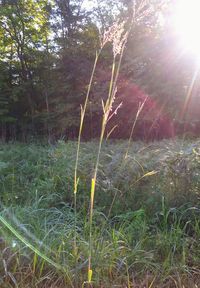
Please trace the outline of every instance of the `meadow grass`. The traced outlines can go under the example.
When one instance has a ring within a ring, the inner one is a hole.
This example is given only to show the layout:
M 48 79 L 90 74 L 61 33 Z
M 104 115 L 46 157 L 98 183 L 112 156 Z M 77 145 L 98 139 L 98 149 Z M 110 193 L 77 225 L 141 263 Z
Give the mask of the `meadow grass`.
M 139 287 L 173 287 L 183 287 L 183 285 L 198 285 L 199 263 L 199 246 L 198 239 L 200 235 L 199 220 L 199 165 L 200 161 L 199 142 L 191 143 L 179 140 L 148 144 L 136 143 L 132 144 L 132 137 L 137 120 L 146 100 L 139 105 L 128 141 L 119 141 L 115 143 L 104 141 L 108 122 L 116 113 L 119 107 L 113 105 L 117 90 L 117 82 L 124 50 L 128 35 L 135 24 L 142 16 L 142 11 L 147 1 L 141 1 L 139 8 L 133 7 L 132 19 L 126 23 L 114 23 L 101 39 L 99 51 L 97 51 L 84 103 L 81 108 L 80 123 L 77 145 L 73 142 L 67 143 L 60 141 L 53 146 L 31 144 L 27 145 L 17 143 L 0 146 L 0 248 L 1 252 L 0 265 L 0 287 Z M 98 142 L 80 143 L 87 108 L 96 68 L 103 49 L 108 42 L 112 43 L 113 60 L 107 98 L 102 99 L 102 113 L 100 137 Z M 107 136 L 113 132 L 114 126 Z M 125 31 L 126 24 L 130 27 Z
M 124 28 L 127 23 L 116 23 L 105 33 L 96 56 L 84 103 L 81 109 L 79 134 L 77 143 L 60 141 L 53 146 L 37 145 L 33 143 L 27 145 L 14 143 L 0 146 L 0 248 L 1 252 L 0 265 L 0 287 L 102 287 L 199 287 L 199 257 L 200 247 L 198 241 L 200 235 L 199 220 L 199 175 L 200 161 L 199 140 L 193 143 L 181 140 L 145 144 L 141 143 L 132 143 L 132 137 L 137 120 L 146 100 L 140 104 L 132 128 L 129 140 L 113 143 L 104 140 L 108 122 L 116 113 L 119 107 L 113 105 L 117 90 L 117 84 L 123 53 L 129 32 L 140 17 L 146 1 L 141 1 L 130 22 L 128 32 Z M 97 142 L 80 143 L 87 106 L 94 77 L 101 51 L 108 42 L 112 42 L 113 60 L 107 99 L 102 99 L 102 112 L 100 137 Z M 113 132 L 114 126 L 107 136 Z
M 200 244 L 199 196 L 200 186 L 199 176 L 200 168 L 199 141 L 183 141 L 178 139 L 145 144 L 138 142 L 130 144 L 127 156 L 121 165 L 129 141 L 102 142 L 101 159 L 99 166 L 99 175 L 96 185 L 96 194 L 92 225 L 92 247 L 93 279 L 89 287 L 138 287 L 192 287 L 199 287 Z M 20 236 L 16 235 L 1 222 L 1 247 L 0 272 L 1 278 L 0 287 L 81 287 L 87 278 L 88 268 L 88 253 L 90 242 L 90 225 L 88 218 L 90 191 L 90 182 L 98 148 L 98 142 L 82 143 L 80 154 L 78 170 L 79 178 L 79 195 L 77 199 L 76 224 L 74 215 L 73 192 L 74 175 L 73 170 L 76 159 L 76 146 L 73 141 L 67 143 L 60 141 L 54 146 L 31 144 L 27 145 L 17 143 L 4 145 L 0 145 L 0 164 L 1 174 L 0 179 L 1 215 Z M 76 241 L 77 249 L 74 253 L 74 226 L 76 233 Z M 55 264 L 49 263 L 48 258 Z

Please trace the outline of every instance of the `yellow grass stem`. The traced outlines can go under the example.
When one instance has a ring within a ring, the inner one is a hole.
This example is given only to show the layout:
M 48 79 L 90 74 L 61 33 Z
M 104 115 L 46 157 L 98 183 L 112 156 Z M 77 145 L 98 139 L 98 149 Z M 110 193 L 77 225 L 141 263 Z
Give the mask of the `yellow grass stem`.
M 77 214 L 77 194 L 79 178 L 78 179 L 77 172 L 79 159 L 80 149 L 81 138 L 84 120 L 87 106 L 91 89 L 92 84 L 94 77 L 94 75 L 98 61 L 101 51 L 100 49 L 96 54 L 94 63 L 88 86 L 88 87 L 85 100 L 83 107 L 81 105 L 81 113 L 79 130 L 77 146 L 76 157 L 74 173 L 74 217 L 74 249 L 75 257 L 77 254 L 76 236 L 76 232 Z

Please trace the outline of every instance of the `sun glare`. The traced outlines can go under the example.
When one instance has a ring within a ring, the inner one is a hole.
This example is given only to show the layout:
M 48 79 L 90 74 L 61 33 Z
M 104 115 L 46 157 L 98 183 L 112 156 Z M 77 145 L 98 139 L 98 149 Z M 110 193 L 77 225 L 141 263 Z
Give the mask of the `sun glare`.
M 178 0 L 176 6 L 174 16 L 174 20 L 176 32 L 180 38 L 181 43 L 185 49 L 191 51 L 189 52 L 195 53 L 199 58 L 200 56 L 200 0 Z

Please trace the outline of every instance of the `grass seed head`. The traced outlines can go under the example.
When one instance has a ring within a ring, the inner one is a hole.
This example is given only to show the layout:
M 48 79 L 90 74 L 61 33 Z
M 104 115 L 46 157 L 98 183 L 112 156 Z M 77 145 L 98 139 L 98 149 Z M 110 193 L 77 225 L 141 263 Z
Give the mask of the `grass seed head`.
M 101 38 L 100 42 L 101 44 L 101 48 L 103 48 L 107 43 L 112 42 L 113 46 L 113 53 L 114 57 L 121 53 L 123 45 L 124 45 L 127 39 L 127 33 L 124 34 L 125 27 L 124 29 L 124 27 L 125 23 L 124 21 L 122 22 L 116 22 L 106 31 L 105 32 Z
M 114 58 L 118 55 L 120 55 L 122 51 L 122 49 L 127 40 L 128 33 L 126 32 L 124 35 L 124 24 L 126 23 L 122 22 L 123 23 L 119 24 L 118 29 L 115 34 L 115 37 L 113 39 L 113 54 Z

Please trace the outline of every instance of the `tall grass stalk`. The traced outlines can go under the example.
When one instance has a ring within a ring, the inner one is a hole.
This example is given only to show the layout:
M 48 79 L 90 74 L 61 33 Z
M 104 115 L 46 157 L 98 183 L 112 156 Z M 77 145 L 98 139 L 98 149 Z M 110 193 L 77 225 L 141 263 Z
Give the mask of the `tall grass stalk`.
M 103 99 L 102 102 L 103 114 L 102 119 L 101 130 L 99 142 L 97 155 L 96 162 L 93 175 L 91 182 L 90 197 L 90 201 L 89 224 L 89 247 L 88 268 L 88 283 L 91 283 L 93 270 L 92 269 L 92 250 L 93 246 L 92 239 L 92 227 L 93 217 L 94 201 L 96 184 L 101 150 L 104 137 L 107 124 L 115 112 L 113 113 L 112 114 L 113 103 L 115 99 L 116 91 L 116 86 L 120 68 L 125 45 L 126 43 L 127 37 L 127 33 L 123 38 L 122 35 L 123 31 L 121 29 L 120 34 L 121 35 L 117 34 L 118 38 L 117 44 L 116 42 L 114 46 L 114 39 L 113 42 L 113 55 L 114 53 L 112 68 L 111 77 L 109 86 L 109 90 L 107 99 L 104 103 Z M 116 58 L 117 54 L 121 55 L 119 61 L 117 66 L 116 59 Z
M 91 182 L 90 197 L 90 204 L 89 227 L 89 242 L 88 275 L 88 282 L 91 283 L 92 277 L 92 267 L 91 263 L 92 257 L 92 246 L 93 248 L 92 239 L 92 228 L 93 216 L 94 202 L 96 183 L 99 164 L 100 156 L 101 149 L 105 133 L 106 127 L 108 122 L 117 111 L 120 105 L 112 113 L 113 104 L 117 90 L 117 82 L 125 47 L 127 40 L 136 16 L 135 11 L 134 11 L 132 16 L 131 21 L 129 28 L 125 34 L 124 29 L 125 22 L 113 25 L 113 33 L 111 36 L 113 44 L 113 60 L 111 76 L 108 95 L 107 100 L 104 102 L 102 99 L 102 104 L 103 112 L 100 137 L 96 161 L 94 172 Z M 136 117 L 138 118 L 141 111 L 143 107 L 141 104 L 141 109 Z M 116 59 L 119 54 L 119 58 L 118 65 Z M 135 128 L 133 127 L 132 131 Z
M 138 119 L 140 114 L 141 114 L 141 113 L 148 98 L 147 96 L 144 101 L 141 103 L 139 103 L 139 106 L 136 114 L 135 119 L 132 126 L 131 132 L 129 137 L 128 144 L 126 151 L 125 156 L 124 158 L 126 159 L 127 158 L 130 147 L 131 142 L 133 135 L 134 130 Z
M 100 138 L 98 151 L 96 163 L 94 173 L 94 175 L 92 179 L 91 190 L 90 213 L 90 221 L 89 219 L 90 231 L 89 241 L 91 244 L 92 235 L 91 233 L 93 205 L 96 182 L 97 173 L 99 162 L 100 153 L 106 125 L 110 111 L 112 107 L 112 103 L 114 99 L 115 92 L 114 89 L 115 89 L 121 63 L 122 54 L 121 52 L 118 68 L 115 76 L 115 64 L 116 66 L 115 55 L 113 61 L 111 78 L 110 83 L 108 97 L 105 106 L 102 101 L 103 109 L 103 116 L 101 133 Z M 85 100 L 83 107 L 81 105 L 81 114 L 80 121 L 78 138 L 76 156 L 74 174 L 74 215 L 75 219 L 74 224 L 74 252 L 76 258 L 77 252 L 76 234 L 77 212 L 77 197 L 78 185 L 79 179 L 77 174 L 78 166 L 80 151 L 81 138 L 86 111 L 87 106 L 92 85 L 99 57 L 103 48 L 107 42 L 111 40 L 109 33 L 107 34 L 108 38 L 106 40 L 105 36 L 100 49 L 96 54 L 96 55 L 88 87 Z M 90 248 L 89 259 L 89 267 L 90 267 L 91 257 L 91 250 Z M 88 275 L 91 274 L 90 268 L 88 270 Z M 89 279 L 92 278 L 88 276 Z M 124 44 L 123 47 L 124 50 Z
M 74 174 L 74 218 L 75 216 L 74 223 L 74 248 L 75 256 L 77 253 L 76 234 L 77 214 L 77 195 L 78 185 L 79 179 L 77 175 L 78 166 L 80 150 L 81 137 L 82 133 L 84 120 L 87 106 L 92 85 L 95 72 L 99 57 L 101 53 L 101 48 L 96 54 L 94 63 L 87 91 L 85 101 L 83 107 L 81 105 L 81 113 L 79 130 L 77 146 L 76 156 Z
M 123 169 L 125 164 L 125 160 L 127 159 L 130 146 L 133 135 L 134 130 L 138 119 L 140 114 L 142 111 L 145 103 L 147 99 L 147 96 L 141 105 L 141 103 L 140 102 L 136 116 L 133 123 L 131 131 L 128 142 L 127 148 L 126 148 L 124 156 L 120 166 L 120 173 Z M 113 206 L 117 196 L 117 194 L 119 191 L 119 187 L 116 187 L 114 196 L 112 200 L 108 214 L 108 218 L 110 217 Z M 141 168 L 144 173 L 144 171 L 143 166 L 135 159 L 134 160 Z M 144 174 L 140 179 L 148 175 Z

